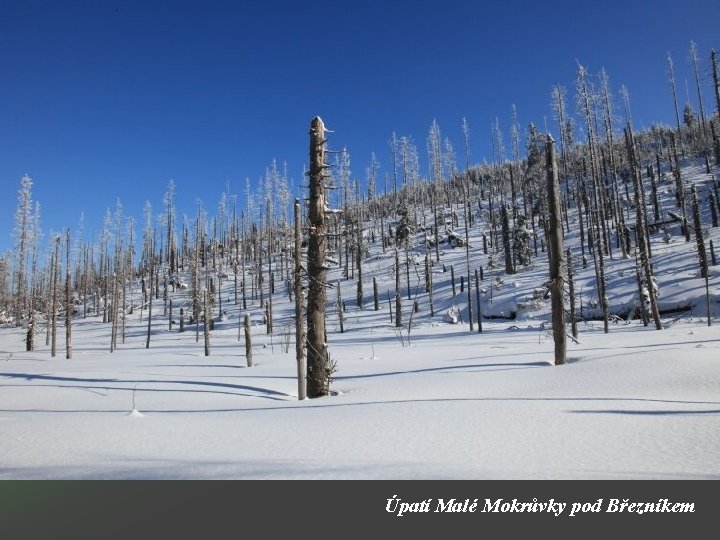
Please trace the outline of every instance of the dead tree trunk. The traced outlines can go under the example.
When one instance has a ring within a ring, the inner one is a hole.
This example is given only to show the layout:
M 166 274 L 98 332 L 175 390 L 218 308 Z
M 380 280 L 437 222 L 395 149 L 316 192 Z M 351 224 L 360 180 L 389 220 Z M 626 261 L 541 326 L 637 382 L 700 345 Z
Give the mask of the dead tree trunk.
M 431 318 L 434 317 L 434 307 L 432 271 L 432 264 L 431 257 L 429 249 L 426 243 L 425 264 L 425 271 L 426 291 L 428 294 L 430 313 Z
M 567 268 L 568 290 L 571 327 L 571 334 L 576 340 L 578 336 L 577 320 L 575 308 L 575 298 L 573 274 L 572 257 L 570 249 L 567 249 Z
M 150 347 L 151 334 L 152 316 L 153 294 L 153 279 L 155 254 L 154 250 L 155 246 L 155 242 L 154 237 L 149 244 L 151 244 L 150 251 L 150 272 L 148 280 L 150 284 L 149 298 L 148 311 L 148 324 L 147 328 L 146 349 Z
M 70 232 L 68 228 L 66 232 L 66 275 L 65 290 L 66 296 L 65 300 L 66 314 L 65 320 L 66 332 L 66 359 L 72 359 L 72 347 L 71 343 L 72 331 L 72 303 L 71 288 L 70 265 Z
M 714 96 L 716 101 L 716 110 L 718 115 L 720 116 L 720 69 L 718 66 L 717 52 L 713 49 L 711 52 L 712 75 L 713 81 Z
M 646 209 L 642 203 L 642 192 L 641 179 L 632 131 L 629 122 L 625 132 L 626 143 L 628 151 L 628 155 L 632 171 L 636 209 L 636 219 L 637 245 L 640 256 L 640 260 L 644 275 L 647 292 L 650 302 L 650 311 L 654 321 L 657 330 L 661 330 L 662 326 L 658 309 L 655 289 L 651 266 L 648 245 L 648 238 L 646 235 Z
M 203 294 L 203 298 L 204 308 L 203 307 L 204 321 L 203 329 L 204 337 L 204 355 L 209 357 L 210 353 L 210 320 L 211 322 L 209 303 L 209 292 L 207 286 Z
M 480 291 L 478 274 L 478 270 L 476 268 L 475 273 L 476 299 L 477 309 L 478 333 L 482 333 L 482 312 L 480 300 Z
M 502 231 L 505 265 L 505 272 L 509 275 L 514 274 L 514 270 L 512 258 L 512 253 L 510 241 L 509 215 L 505 206 L 503 204 L 501 213 L 502 223 Z
M 654 221 L 656 222 L 660 221 L 660 214 L 659 205 L 657 184 L 656 179 L 656 175 L 651 164 L 648 168 L 648 174 L 650 178 L 651 182 L 651 186 L 653 207 L 653 213 Z M 659 177 L 659 170 L 658 175 Z
M 55 250 L 52 281 L 52 303 L 51 314 L 52 318 L 51 323 L 51 358 L 56 356 L 57 305 L 58 303 L 57 295 L 59 264 L 59 254 L 60 238 L 59 234 L 56 238 L 56 248 Z
M 302 266 L 301 262 L 302 252 L 301 225 L 301 213 L 300 202 L 296 199 L 294 206 L 295 234 L 294 273 L 295 315 L 296 356 L 298 380 L 298 400 L 304 400 L 307 396 L 307 388 L 306 384 L 307 370 L 307 361 L 305 353 L 305 331 L 303 319 L 304 301 L 304 295 L 302 287 Z
M 695 184 L 693 184 L 691 189 L 692 197 L 692 203 L 694 223 L 696 240 L 699 260 L 701 276 L 705 281 L 707 312 L 707 320 L 708 326 L 711 326 L 711 306 L 710 302 L 708 262 L 707 253 L 705 248 L 697 193 Z
M 395 326 L 399 328 L 402 326 L 402 307 L 401 290 L 400 275 L 399 256 L 398 249 L 396 243 L 395 250 Z
M 454 299 L 456 295 L 456 288 L 455 279 L 454 266 L 452 265 L 450 266 L 451 276 L 451 281 L 452 295 Z
M 684 190 L 684 185 L 681 174 L 679 158 L 678 158 L 674 135 L 671 132 L 670 137 L 673 160 L 673 173 L 676 183 L 675 194 L 677 205 L 682 211 L 682 230 L 687 243 L 691 241 L 686 211 L 686 204 Z
M 693 217 L 697 247 L 701 276 L 705 280 L 708 276 L 708 269 L 706 247 L 705 249 L 699 205 L 697 194 L 696 186 L 694 183 L 691 187 Z
M 552 312 L 552 323 L 554 342 L 554 357 L 555 365 L 561 365 L 566 363 L 566 337 L 564 311 L 564 280 L 562 268 L 563 258 L 563 246 L 562 223 L 559 179 L 553 138 L 548 134 L 546 144 L 547 166 L 547 186 L 549 197 L 549 220 L 550 224 L 549 239 L 550 281 Z
M 110 288 L 110 295 L 111 299 L 110 304 L 110 310 L 108 320 L 110 322 L 111 326 L 110 352 L 113 353 L 116 346 L 117 334 L 117 305 L 116 301 L 117 281 L 117 277 L 113 274 L 111 287 Z
M 34 297 L 35 291 L 35 286 L 32 282 L 29 298 L 29 308 L 28 325 L 26 335 L 26 351 L 34 351 L 34 339 L 36 322 L 35 313 Z
M 406 246 L 405 252 L 406 258 L 405 262 L 406 276 L 406 285 L 407 297 L 408 301 L 412 300 L 411 294 L 410 273 L 410 269 L 409 252 Z
M 339 323 L 340 333 L 344 333 L 344 317 L 342 296 L 341 295 L 340 282 L 338 281 L 336 285 L 336 291 L 337 297 L 336 302 L 337 306 Z
M 361 221 L 360 217 L 358 216 L 357 250 L 357 261 L 356 261 L 358 273 L 357 288 L 356 298 L 358 307 L 361 311 L 364 306 L 364 295 L 362 278 L 362 274 L 363 244 L 363 237 Z M 356 205 L 360 206 L 360 200 Z
M 715 128 L 715 123 L 720 124 L 720 122 L 715 122 L 711 121 L 710 123 L 711 129 L 711 133 L 713 145 L 713 150 L 715 158 L 715 163 L 717 167 L 720 167 L 720 137 L 717 132 Z
M 310 184 L 310 192 L 308 218 L 309 223 L 308 246 L 308 276 L 309 280 L 307 310 L 307 350 L 308 370 L 307 383 L 308 397 L 313 398 L 329 395 L 330 371 L 329 358 L 326 340 L 326 279 L 327 269 L 325 264 L 326 250 L 326 235 L 325 212 L 326 205 L 325 186 L 325 170 L 329 167 L 325 162 L 325 128 L 323 122 L 318 116 L 311 121 L 309 150 L 310 164 L 309 176 Z
M 246 314 L 244 318 L 244 327 L 245 341 L 246 357 L 247 367 L 252 367 L 253 363 L 252 358 L 252 340 L 251 336 L 250 315 Z
M 463 191 L 463 205 L 465 232 L 466 271 L 468 280 L 467 287 L 468 315 L 470 332 L 473 332 L 474 328 L 473 321 L 473 313 L 471 288 L 470 256 L 469 247 L 469 239 L 470 217 L 469 205 L 468 201 L 469 197 L 469 181 L 468 176 L 469 172 L 466 165 L 466 171 L 464 177 L 464 183 L 462 187 Z M 513 191 L 513 205 L 515 202 L 514 188 Z
M 379 310 L 379 301 L 378 288 L 377 281 L 376 277 L 373 277 L 373 286 L 374 306 L 374 310 L 377 311 Z

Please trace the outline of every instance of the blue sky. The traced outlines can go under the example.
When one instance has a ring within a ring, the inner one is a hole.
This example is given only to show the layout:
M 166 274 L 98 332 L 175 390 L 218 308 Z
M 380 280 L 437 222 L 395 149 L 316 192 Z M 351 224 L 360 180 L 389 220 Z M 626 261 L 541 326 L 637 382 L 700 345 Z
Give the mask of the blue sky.
M 83 211 L 87 236 L 98 230 L 106 207 L 114 208 L 117 197 L 139 223 L 146 199 L 158 210 L 169 178 L 177 183 L 179 211 L 193 214 L 197 198 L 212 210 L 229 181 L 231 192 L 243 194 L 246 176 L 255 184 L 273 159 L 287 163 L 290 176 L 298 183 L 306 160 L 308 121 L 320 114 L 330 129 L 333 148 L 349 147 L 352 172 L 362 178 L 372 150 L 379 156 L 382 176 L 390 167 L 388 140 L 392 132 L 413 137 L 425 161 L 425 137 L 434 118 L 459 151 L 462 145 L 460 122 L 465 116 L 470 124 L 472 161 L 491 157 L 490 123 L 496 116 L 507 130 L 512 103 L 517 106 L 520 125 L 552 123 L 549 94 L 554 84 L 566 85 L 571 99 L 577 60 L 594 72 L 605 66 L 615 91 L 624 83 L 629 89 L 635 126 L 674 121 L 665 65 L 667 50 L 673 54 L 681 101 L 685 101 L 685 79 L 690 86 L 690 100 L 697 107 L 688 57 L 690 39 L 698 43 L 705 70 L 704 102 L 707 113 L 713 109 L 708 62 L 710 48 L 720 49 L 720 3 L 715 0 L 682 2 L 653 1 L 463 2 L 451 0 L 400 5 L 396 2 L 296 2 L 74 1 L 4 0 L 0 28 L 0 253 L 10 248 L 18 182 L 25 172 L 34 179 L 34 198 L 42 204 L 43 232 L 76 226 Z

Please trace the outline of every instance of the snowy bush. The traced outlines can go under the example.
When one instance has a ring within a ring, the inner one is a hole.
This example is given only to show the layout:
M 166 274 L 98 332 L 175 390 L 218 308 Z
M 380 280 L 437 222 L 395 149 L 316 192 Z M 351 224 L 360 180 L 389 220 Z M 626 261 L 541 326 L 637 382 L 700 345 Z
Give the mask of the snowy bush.
M 460 319 L 460 311 L 458 306 L 454 305 L 449 308 L 446 313 L 446 322 L 449 322 L 451 324 L 457 324 Z
M 516 264 L 520 266 L 528 266 L 531 262 L 532 249 L 530 246 L 531 232 L 526 225 L 526 218 L 522 215 L 518 215 L 513 233 L 513 247 Z
M 452 230 L 447 230 L 447 240 L 449 245 L 454 248 L 457 247 L 465 247 L 465 240 L 459 235 Z

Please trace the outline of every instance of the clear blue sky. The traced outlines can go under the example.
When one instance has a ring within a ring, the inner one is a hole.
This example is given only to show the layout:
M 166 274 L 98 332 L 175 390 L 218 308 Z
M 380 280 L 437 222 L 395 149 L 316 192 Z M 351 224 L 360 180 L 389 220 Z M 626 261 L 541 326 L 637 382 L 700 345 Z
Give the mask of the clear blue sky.
M 114 208 L 117 197 L 140 224 L 146 199 L 159 211 L 168 179 L 176 180 L 179 211 L 193 213 L 198 197 L 213 211 L 228 181 L 233 192 L 243 194 L 246 176 L 255 183 L 273 159 L 286 163 L 297 184 L 306 159 L 308 123 L 317 114 L 336 132 L 330 136 L 334 148 L 349 147 L 353 172 L 362 178 L 372 150 L 378 154 L 382 173 L 390 168 L 388 140 L 392 132 L 413 136 L 424 162 L 427 129 L 435 117 L 460 154 L 462 116 L 470 121 L 472 160 L 490 157 L 490 123 L 496 116 L 507 130 L 511 105 L 516 104 L 521 125 L 552 123 L 549 95 L 553 84 L 564 84 L 571 99 L 577 59 L 595 73 L 605 66 L 615 91 L 623 83 L 630 89 L 634 125 L 674 121 L 665 67 L 666 51 L 673 53 L 681 100 L 685 99 L 685 78 L 689 81 L 691 102 L 697 107 L 687 55 L 691 38 L 699 45 L 706 74 L 704 93 L 706 112 L 713 110 L 708 57 L 711 48 L 720 49 L 720 1 L 691 1 L 517 2 L 444 1 L 402 5 L 395 1 L 232 2 L 3 0 L 0 23 L 0 253 L 10 247 L 19 178 L 26 172 L 34 179 L 34 198 L 42 204 L 43 232 L 77 226 L 81 211 L 85 214 L 87 236 L 98 230 L 106 207 Z

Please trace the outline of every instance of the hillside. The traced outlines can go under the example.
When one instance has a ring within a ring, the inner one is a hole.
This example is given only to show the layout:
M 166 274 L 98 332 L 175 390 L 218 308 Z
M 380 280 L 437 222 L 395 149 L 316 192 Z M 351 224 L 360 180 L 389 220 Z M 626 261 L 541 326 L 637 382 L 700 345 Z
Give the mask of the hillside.
M 473 227 L 469 230 L 471 272 L 481 269 L 482 333 L 469 331 L 466 292 L 461 292 L 460 278 L 466 273 L 465 249 L 442 241 L 432 268 L 434 317 L 424 285 L 427 232 L 418 226 L 433 221 L 431 209 L 421 206 L 407 249 L 400 249 L 404 324 L 398 330 L 391 321 L 395 286 L 395 247 L 382 248 L 377 222 L 364 222 L 367 254 L 363 261 L 364 307 L 356 305 L 356 279 L 347 279 L 340 261 L 331 265 L 328 282 L 339 286 L 345 307 L 341 334 L 335 287 L 328 290 L 328 346 L 337 367 L 330 396 L 298 402 L 294 345 L 294 305 L 274 260 L 273 334 L 267 334 L 259 293 L 236 305 L 234 273 L 225 266 L 210 339 L 210 356 L 204 356 L 203 329 L 186 320 L 192 309 L 191 289 L 168 287 L 175 324 L 170 327 L 162 296 L 155 300 L 150 347 L 146 348 L 147 306 L 139 306 L 139 281 L 134 282 L 134 307 L 125 319 L 125 335 L 110 354 L 110 327 L 91 303 L 86 319 L 80 302 L 73 319 L 73 358 L 52 357 L 41 333 L 34 352 L 25 352 L 23 329 L 9 326 L 0 329 L 0 419 L 4 435 L 0 441 L 0 478 L 720 478 L 720 411 L 720 266 L 710 266 L 709 295 L 714 325 L 707 326 L 705 280 L 700 278 L 695 241 L 686 242 L 677 222 L 654 230 L 650 237 L 664 330 L 643 325 L 634 309 L 638 293 L 634 255 L 623 259 L 617 249 L 605 261 L 608 302 L 612 318 L 609 333 L 603 333 L 592 255 L 583 268 L 577 209 L 569 208 L 564 241 L 573 252 L 579 338 L 568 343 L 568 365 L 554 366 L 547 293 L 548 263 L 541 238 L 528 265 L 509 275 L 504 270 L 500 246 L 490 246 L 494 266 L 481 248 L 489 236 L 487 200 L 474 204 Z M 682 170 L 684 181 L 698 186 L 705 225 L 711 221 L 707 197 L 714 184 L 704 165 L 686 160 Z M 254 366 L 247 367 L 239 326 L 246 312 L 251 316 Z M 673 209 L 673 180 L 666 170 L 657 184 L 662 208 Z M 445 206 L 440 217 L 452 227 L 453 209 L 459 217 L 453 231 L 464 238 L 462 207 Z M 720 228 L 707 226 L 705 241 L 718 246 Z M 373 309 L 373 278 L 378 282 L 380 310 Z M 449 323 L 448 311 L 457 305 L 460 321 Z M 179 308 L 186 314 L 185 331 L 179 333 Z M 185 267 L 178 279 L 190 284 L 193 276 Z

